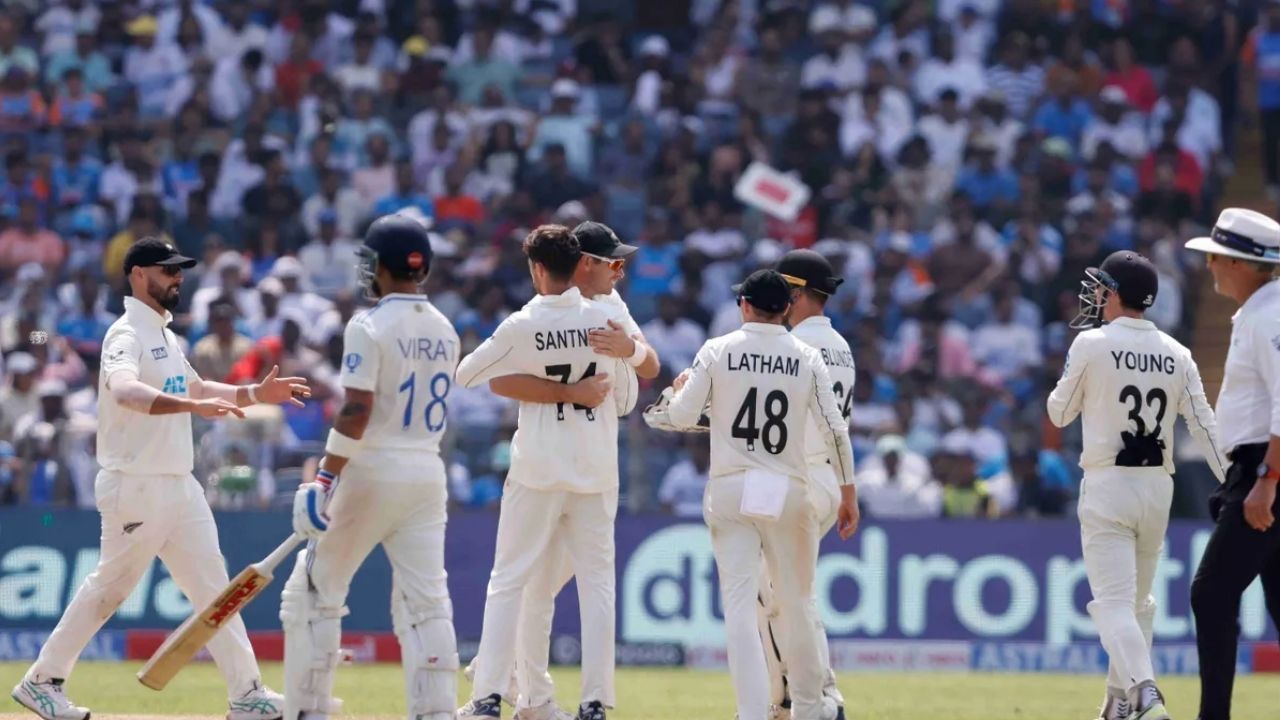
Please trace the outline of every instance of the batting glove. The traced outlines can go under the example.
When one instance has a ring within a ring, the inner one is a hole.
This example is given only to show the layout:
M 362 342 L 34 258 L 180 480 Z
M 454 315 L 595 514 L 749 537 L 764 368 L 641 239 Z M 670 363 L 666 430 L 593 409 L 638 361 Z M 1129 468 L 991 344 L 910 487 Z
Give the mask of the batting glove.
M 298 487 L 293 504 L 292 521 L 294 532 L 309 540 L 319 539 L 329 527 L 329 518 L 325 509 L 332 485 L 337 480 L 334 475 L 324 470 L 319 470 L 315 482 L 302 484 Z

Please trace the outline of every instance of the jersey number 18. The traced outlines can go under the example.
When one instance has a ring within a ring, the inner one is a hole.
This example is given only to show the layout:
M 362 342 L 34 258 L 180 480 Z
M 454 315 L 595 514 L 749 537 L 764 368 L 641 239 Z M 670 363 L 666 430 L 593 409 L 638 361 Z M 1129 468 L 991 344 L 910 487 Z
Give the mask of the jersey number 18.
M 423 415 L 427 429 L 431 432 L 438 432 L 445 427 L 447 410 L 446 399 L 451 387 L 451 380 L 448 374 L 441 372 L 432 376 L 428 384 L 428 390 L 431 394 L 431 398 L 426 404 Z M 403 429 L 407 429 L 413 424 L 416 388 L 416 370 L 399 386 L 398 393 L 409 393 L 403 411 Z

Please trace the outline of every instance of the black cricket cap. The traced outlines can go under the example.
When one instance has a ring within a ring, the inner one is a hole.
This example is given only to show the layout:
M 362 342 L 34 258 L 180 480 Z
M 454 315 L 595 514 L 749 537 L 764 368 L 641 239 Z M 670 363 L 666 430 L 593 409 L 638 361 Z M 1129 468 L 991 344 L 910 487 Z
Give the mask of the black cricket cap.
M 573 237 L 577 239 L 582 253 L 610 259 L 625 258 L 636 252 L 639 248 L 622 243 L 615 232 L 606 225 L 592 221 L 586 221 L 581 223 L 572 230 Z
M 175 266 L 185 269 L 193 268 L 198 263 L 195 259 L 181 255 L 177 250 L 157 238 L 148 236 L 136 241 L 127 252 L 124 263 L 124 273 L 126 278 L 134 267 L 169 266 Z
M 791 286 L 778 271 L 763 269 L 754 272 L 746 278 L 744 282 L 732 288 L 739 298 L 744 299 L 754 307 L 768 314 L 776 314 L 785 311 L 790 304 L 791 298 Z
M 836 276 L 834 269 L 828 260 L 821 254 L 807 249 L 791 250 L 784 255 L 775 268 L 791 286 L 813 290 L 826 295 L 833 295 L 844 280 Z
M 363 245 L 376 253 L 378 265 L 387 268 L 397 275 L 406 276 L 424 270 L 429 270 L 433 255 L 427 226 L 417 219 L 404 214 L 391 214 L 379 218 L 372 223 L 366 232 Z
M 1146 257 L 1131 251 L 1118 251 L 1108 256 L 1098 269 L 1099 278 L 1107 287 L 1118 295 L 1125 306 L 1135 309 L 1144 309 L 1152 306 L 1158 291 L 1158 275 L 1153 265 Z

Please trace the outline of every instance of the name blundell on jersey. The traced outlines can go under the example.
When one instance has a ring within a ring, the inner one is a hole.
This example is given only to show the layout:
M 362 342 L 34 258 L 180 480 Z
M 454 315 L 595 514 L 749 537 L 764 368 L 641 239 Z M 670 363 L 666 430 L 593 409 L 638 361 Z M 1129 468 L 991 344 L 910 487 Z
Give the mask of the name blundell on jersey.
M 770 355 L 754 353 L 736 353 L 728 352 L 726 356 L 727 369 L 732 372 L 743 372 L 769 374 L 783 374 L 798 378 L 800 371 L 800 359 L 794 356 L 780 355 Z
M 821 354 L 824 363 L 830 367 L 841 367 L 853 369 L 855 367 L 853 354 L 851 351 L 823 348 L 817 348 Z

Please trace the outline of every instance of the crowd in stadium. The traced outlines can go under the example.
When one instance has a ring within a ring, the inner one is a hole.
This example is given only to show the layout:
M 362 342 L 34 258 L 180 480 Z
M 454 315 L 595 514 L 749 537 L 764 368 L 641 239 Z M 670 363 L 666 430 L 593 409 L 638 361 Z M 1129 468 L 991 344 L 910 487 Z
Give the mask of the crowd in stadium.
M 792 248 L 809 247 L 830 257 L 847 279 L 827 309 L 854 349 L 858 371 L 851 418 L 863 510 L 871 517 L 997 516 L 1070 513 L 1077 486 L 1078 439 L 1044 423 L 1043 398 L 1061 371 L 1082 272 L 1114 249 L 1135 248 L 1157 262 L 1162 286 L 1150 319 L 1185 340 L 1200 271 L 1181 244 L 1210 217 L 1231 162 L 1242 67 L 1275 61 L 1280 41 L 1234 1 L 844 0 L 674 0 L 659 2 L 564 0 L 117 0 L 8 0 L 0 20 L 0 503 L 92 507 L 98 354 L 105 330 L 121 311 L 124 251 L 137 238 L 155 234 L 202 263 L 186 274 L 175 324 L 201 377 L 248 383 L 271 368 L 308 378 L 316 394 L 305 409 L 254 408 L 249 419 L 200 427 L 196 471 L 220 508 L 273 506 L 308 469 L 338 406 L 342 327 L 356 309 L 354 249 L 371 218 L 411 207 L 432 219 L 437 245 L 427 291 L 471 350 L 533 293 L 519 241 L 537 223 L 602 220 L 639 248 L 619 288 L 665 368 L 642 404 L 687 366 L 703 341 L 733 329 L 740 321 L 729 285 Z M 709 458 L 697 439 L 655 433 L 634 416 L 625 423 L 621 455 L 624 511 L 660 509 L 697 518 Z M 516 408 L 486 390 L 454 390 L 448 398 L 450 485 L 455 503 L 497 507 Z M 795 175 L 812 190 L 812 201 L 789 223 L 740 203 L 733 188 L 748 164 L 759 161 Z M 1279 93 L 1262 74 L 1262 119 L 1280 144 Z

